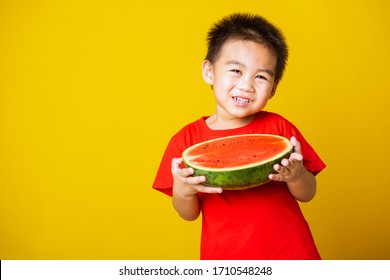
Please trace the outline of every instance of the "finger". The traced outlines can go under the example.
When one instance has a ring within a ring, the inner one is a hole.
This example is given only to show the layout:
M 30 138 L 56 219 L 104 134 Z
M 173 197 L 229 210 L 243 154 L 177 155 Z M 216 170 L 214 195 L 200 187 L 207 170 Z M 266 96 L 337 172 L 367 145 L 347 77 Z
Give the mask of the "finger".
M 276 172 L 279 172 L 281 170 L 281 166 L 279 164 L 275 164 L 273 167 Z
M 281 164 L 283 167 L 288 167 L 290 165 L 290 161 L 287 159 L 282 159 Z
M 188 177 L 185 179 L 186 183 L 193 185 L 198 185 L 206 181 L 206 177 L 204 176 L 196 176 L 194 177 Z
M 207 193 L 222 193 L 222 188 L 211 187 L 203 186 L 196 186 L 195 188 L 198 192 Z
M 278 174 L 285 175 L 286 175 L 288 171 L 288 168 L 283 166 L 283 165 L 276 164 L 274 165 L 274 169 Z
M 278 174 L 269 174 L 268 178 L 273 181 L 282 181 L 283 178 L 282 175 Z
M 299 162 L 303 161 L 303 157 L 302 154 L 296 153 L 292 153 L 290 157 L 290 160 L 294 162 Z
M 299 141 L 298 141 L 293 135 L 290 139 L 291 142 L 294 147 L 294 152 L 300 154 L 302 154 L 301 145 Z
M 182 177 L 187 177 L 191 176 L 194 172 L 195 171 L 191 168 L 182 168 L 184 169 L 180 169 L 179 172 Z

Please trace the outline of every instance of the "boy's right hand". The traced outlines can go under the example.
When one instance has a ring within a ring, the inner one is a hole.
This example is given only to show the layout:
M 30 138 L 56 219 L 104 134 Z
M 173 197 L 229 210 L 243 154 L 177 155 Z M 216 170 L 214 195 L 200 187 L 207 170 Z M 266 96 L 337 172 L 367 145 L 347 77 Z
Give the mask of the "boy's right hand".
M 191 176 L 195 171 L 191 168 L 180 168 L 180 164 L 183 162 L 182 158 L 174 158 L 172 161 L 172 167 L 171 171 L 173 176 L 174 181 L 173 188 L 174 193 L 183 197 L 187 197 L 192 196 L 199 192 L 206 193 L 222 193 L 222 188 L 208 187 L 201 184 L 206 180 L 205 176 Z

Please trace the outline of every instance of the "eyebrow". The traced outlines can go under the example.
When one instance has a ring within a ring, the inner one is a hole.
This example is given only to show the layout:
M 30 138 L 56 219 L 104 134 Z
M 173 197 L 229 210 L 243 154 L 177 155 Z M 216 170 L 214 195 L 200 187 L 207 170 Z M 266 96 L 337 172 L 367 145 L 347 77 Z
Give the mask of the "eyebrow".
M 245 67 L 245 65 L 238 61 L 234 60 L 230 60 L 225 63 L 227 65 L 235 64 L 233 65 L 238 65 L 244 67 Z M 257 72 L 265 72 L 272 76 L 275 76 L 274 72 L 272 70 L 268 69 L 261 69 L 261 68 L 256 71 Z

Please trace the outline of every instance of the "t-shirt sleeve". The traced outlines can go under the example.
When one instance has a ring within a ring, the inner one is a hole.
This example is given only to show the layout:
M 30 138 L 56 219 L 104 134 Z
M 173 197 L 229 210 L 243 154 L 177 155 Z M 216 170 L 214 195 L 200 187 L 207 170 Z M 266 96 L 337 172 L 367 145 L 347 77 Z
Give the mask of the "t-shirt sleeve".
M 153 188 L 166 194 L 172 196 L 173 181 L 173 177 L 171 172 L 172 160 L 173 158 L 177 158 L 181 157 L 182 152 L 176 143 L 174 136 L 170 141 L 164 153 L 158 170 L 153 184 Z

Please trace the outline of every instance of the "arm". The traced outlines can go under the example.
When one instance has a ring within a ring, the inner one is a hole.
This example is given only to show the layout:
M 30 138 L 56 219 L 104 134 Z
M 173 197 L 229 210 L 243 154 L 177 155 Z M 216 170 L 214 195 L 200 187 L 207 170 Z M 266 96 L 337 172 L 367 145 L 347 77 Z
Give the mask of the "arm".
M 191 176 L 194 171 L 192 168 L 185 168 L 181 169 L 179 165 L 183 162 L 181 158 L 174 158 L 172 161 L 172 173 L 174 181 L 173 187 L 173 191 L 172 202 L 174 207 L 180 216 L 184 219 L 190 221 L 197 219 L 199 215 L 201 210 L 200 203 L 197 193 L 199 192 L 210 193 L 221 193 L 222 189 L 219 188 L 207 187 L 200 184 L 205 181 L 206 178 L 203 176 L 197 176 L 195 177 Z
M 303 202 L 307 202 L 313 199 L 316 193 L 316 181 L 315 176 L 304 167 L 303 162 L 303 158 L 299 141 L 297 141 L 295 137 L 291 137 L 291 142 L 294 147 L 294 152 L 291 154 L 289 159 L 282 159 L 281 165 L 277 164 L 273 167 L 278 174 L 270 174 L 269 179 L 277 181 L 282 181 L 286 182 L 291 193 L 296 199 Z

